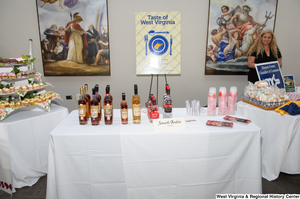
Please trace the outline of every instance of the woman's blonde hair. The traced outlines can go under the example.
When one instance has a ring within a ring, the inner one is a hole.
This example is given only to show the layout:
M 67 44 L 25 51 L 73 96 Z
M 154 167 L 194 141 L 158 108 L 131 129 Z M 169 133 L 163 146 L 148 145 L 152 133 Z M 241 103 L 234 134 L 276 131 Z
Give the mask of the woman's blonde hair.
M 276 41 L 276 39 L 274 33 L 270 30 L 265 30 L 260 34 L 248 52 L 248 56 L 251 56 L 252 53 L 256 51 L 257 52 L 256 57 L 257 58 L 259 54 L 263 55 L 264 51 L 262 40 L 262 38 L 265 34 L 270 33 L 272 35 L 272 39 L 269 45 L 273 55 L 278 59 L 278 50 L 277 52 L 278 47 Z

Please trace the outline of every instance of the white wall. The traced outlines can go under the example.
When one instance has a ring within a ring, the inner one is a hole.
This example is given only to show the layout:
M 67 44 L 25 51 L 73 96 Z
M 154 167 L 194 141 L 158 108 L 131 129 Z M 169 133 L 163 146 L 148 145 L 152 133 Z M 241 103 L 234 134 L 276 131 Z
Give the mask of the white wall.
M 111 68 L 111 76 L 103 77 L 88 76 L 78 77 L 44 77 L 43 80 L 53 84 L 55 88 L 47 88 L 47 90 L 53 90 L 62 95 L 65 101 L 55 100 L 60 104 L 66 107 L 71 111 L 77 108 L 76 94 L 79 93 L 79 89 L 84 83 L 88 83 L 90 88 L 97 83 L 100 85 L 100 94 L 104 96 L 104 89 L 107 84 L 111 84 L 111 92 L 115 101 L 115 109 L 121 101 L 121 93 L 125 92 L 130 103 L 130 97 L 133 93 L 133 84 L 137 83 L 139 87 L 139 93 L 143 105 L 148 97 L 150 76 L 135 76 L 135 12 L 143 12 L 164 11 L 168 12 L 175 11 L 181 12 L 181 19 L 182 23 L 181 32 L 181 46 L 182 74 L 179 76 L 172 76 L 168 77 L 168 82 L 171 87 L 171 93 L 175 107 L 185 107 L 185 100 L 191 100 L 196 99 L 201 101 L 201 105 L 206 105 L 207 101 L 207 95 L 209 87 L 214 86 L 218 88 L 221 86 L 226 86 L 228 91 L 233 84 L 238 87 L 238 97 L 240 101 L 244 87 L 247 83 L 247 76 L 224 76 L 216 75 L 204 76 L 209 0 L 153 0 L 149 1 L 141 0 L 109 0 L 108 6 L 109 20 Z M 36 0 L 0 0 L 0 56 L 4 58 L 15 57 L 19 57 L 23 54 L 28 54 L 29 50 L 29 39 L 33 39 L 33 54 L 37 59 L 35 66 L 39 72 L 43 73 L 40 49 L 36 4 Z M 300 0 L 278 0 L 277 16 L 275 27 L 275 33 L 279 47 L 283 56 L 283 74 L 294 74 L 296 81 L 300 82 L 300 70 L 298 69 L 298 60 L 300 49 L 300 41 L 298 40 L 300 12 Z M 159 102 L 161 103 L 161 97 L 164 91 L 164 77 L 159 77 Z M 73 100 L 66 100 L 65 95 L 73 95 Z M 156 78 L 154 78 L 154 88 L 151 90 L 156 90 Z

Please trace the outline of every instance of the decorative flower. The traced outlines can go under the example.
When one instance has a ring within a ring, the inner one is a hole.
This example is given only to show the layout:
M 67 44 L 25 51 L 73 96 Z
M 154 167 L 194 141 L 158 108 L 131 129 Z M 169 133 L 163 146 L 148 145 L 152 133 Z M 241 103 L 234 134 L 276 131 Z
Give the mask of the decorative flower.
M 47 102 L 42 102 L 42 106 L 47 106 Z
M 5 115 L 5 111 L 2 109 L 0 109 L 0 116 L 1 116 Z

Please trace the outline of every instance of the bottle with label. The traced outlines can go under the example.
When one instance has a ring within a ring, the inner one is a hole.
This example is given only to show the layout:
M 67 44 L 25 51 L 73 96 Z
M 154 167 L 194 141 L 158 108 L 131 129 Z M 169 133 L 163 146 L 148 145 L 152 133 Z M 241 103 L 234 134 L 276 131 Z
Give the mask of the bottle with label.
M 96 97 L 98 101 L 98 105 L 99 111 L 98 110 L 99 116 L 99 121 L 101 121 L 102 115 L 102 108 L 101 99 L 101 95 L 99 93 L 99 85 L 97 84 L 95 85 L 96 93 Z
M 86 102 L 84 98 L 84 95 L 83 88 L 80 88 L 80 97 L 78 102 L 79 120 L 80 125 L 84 125 L 87 124 L 87 119 L 86 112 L 87 114 L 86 107 Z
M 91 115 L 91 124 L 94 125 L 99 125 L 99 109 L 98 107 L 99 103 L 96 97 L 96 93 L 95 89 L 92 89 L 92 99 L 90 103 Z
M 152 124 L 153 120 L 154 119 L 159 119 L 159 109 L 156 104 L 156 98 L 153 98 L 152 104 L 153 103 L 151 107 L 150 108 L 150 121 Z
M 125 93 L 122 93 L 122 101 L 120 105 L 121 111 L 121 120 L 122 124 L 128 124 L 128 107 L 127 105 Z
M 169 85 L 166 85 L 166 94 L 164 96 L 164 101 L 163 103 L 164 107 L 164 111 L 163 118 L 172 118 L 172 102 L 170 94 L 170 89 Z
M 90 105 L 91 97 L 88 93 L 88 84 L 85 84 L 84 86 L 85 90 L 85 94 L 88 102 L 87 103 L 87 108 L 88 116 L 89 118 L 91 114 Z
M 89 117 L 89 113 L 88 109 L 89 105 L 88 97 L 87 97 L 86 93 L 85 89 L 86 90 L 85 86 L 82 86 L 83 96 L 84 101 L 85 99 L 86 107 L 86 116 L 88 121 Z
M 141 122 L 141 111 L 140 98 L 138 94 L 138 88 L 137 84 L 134 84 L 134 95 L 132 97 L 132 106 L 133 122 L 135 124 L 140 124 Z
M 103 101 L 104 114 L 105 124 L 107 125 L 111 125 L 113 122 L 113 103 L 112 96 L 110 94 L 110 87 L 111 86 L 107 85 L 106 90 L 106 95 Z
M 153 94 L 150 94 L 149 97 L 149 99 L 147 103 L 146 102 L 147 114 L 149 120 L 150 118 L 150 106 L 152 106 L 152 101 L 154 97 Z

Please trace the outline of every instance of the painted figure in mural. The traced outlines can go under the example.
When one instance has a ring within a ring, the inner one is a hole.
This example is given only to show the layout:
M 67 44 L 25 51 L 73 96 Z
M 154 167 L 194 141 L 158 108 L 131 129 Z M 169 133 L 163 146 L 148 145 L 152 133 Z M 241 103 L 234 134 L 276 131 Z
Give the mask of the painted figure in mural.
M 89 30 L 86 31 L 91 34 L 91 36 L 89 35 L 85 36 L 87 37 L 88 47 L 88 56 L 89 60 L 92 60 L 92 64 L 94 62 L 94 58 L 96 57 L 98 50 L 97 44 L 95 39 L 99 36 L 99 32 L 97 31 L 93 25 L 89 25 Z
M 240 49 L 238 40 L 239 36 L 239 34 L 240 30 L 230 30 L 229 33 L 229 43 L 225 48 L 223 52 L 224 53 L 224 57 L 226 57 L 229 51 L 233 50 L 233 54 L 234 56 L 235 46 L 241 53 L 244 52 Z
M 233 10 L 230 10 L 229 7 L 230 6 L 224 5 L 221 7 L 221 11 L 224 13 L 222 14 L 218 17 L 217 24 L 218 22 L 219 26 L 226 26 L 226 30 L 227 28 L 228 30 L 234 27 L 234 25 L 232 23 L 228 24 L 226 23 L 230 21 L 230 20 L 233 15 Z
M 62 60 L 63 58 L 63 46 L 59 44 L 61 43 L 58 41 L 56 43 L 56 47 L 54 48 L 53 53 L 54 60 Z
M 211 35 L 213 35 L 211 39 L 216 46 L 219 46 L 220 41 L 223 39 L 223 35 L 228 32 L 226 30 L 226 29 L 223 25 L 222 28 L 220 26 L 217 31 L 217 29 L 214 29 L 211 31 Z
M 210 44 L 207 48 L 207 56 L 208 56 L 213 60 L 211 61 L 216 62 L 217 60 L 215 54 L 214 56 L 213 46 L 211 45 Z
M 41 0 L 43 3 L 41 6 L 42 9 L 45 4 L 46 3 L 52 4 L 58 1 L 58 0 Z M 62 8 L 63 10 L 62 4 L 64 0 L 59 0 L 59 4 L 58 7 Z
M 49 41 L 49 45 L 52 50 L 55 46 L 56 38 L 57 32 L 56 34 L 57 26 L 58 25 L 52 24 L 50 28 L 46 28 L 44 32 L 44 35 L 46 35 L 46 39 Z
M 48 39 L 44 38 L 42 42 L 41 43 L 42 56 L 43 64 L 44 64 L 47 62 L 45 61 L 51 58 L 51 53 L 52 55 L 53 50 L 51 50 Z
M 71 8 L 75 6 L 79 1 L 80 0 L 64 0 L 64 6 L 69 7 L 67 8 Z
M 67 59 L 68 49 L 64 40 L 64 37 L 60 37 L 59 40 L 60 45 L 63 46 L 63 60 L 66 60 Z
M 83 30 L 79 24 L 79 23 L 84 20 L 79 16 L 77 15 L 80 13 L 75 13 L 73 16 L 73 21 L 69 22 L 66 27 L 65 30 L 66 34 L 65 35 L 65 42 L 67 46 L 69 49 L 68 53 L 67 60 L 70 61 L 77 63 L 83 63 L 83 55 L 88 46 L 86 36 L 88 33 L 91 37 L 91 34 Z
M 257 25 L 263 28 L 267 25 L 265 24 L 260 24 L 254 21 L 253 17 L 250 15 L 249 14 L 249 13 L 251 10 L 249 6 L 245 5 L 244 4 L 242 11 L 243 12 L 239 12 L 235 13 L 227 23 L 227 24 L 231 24 L 235 19 L 236 21 L 236 27 L 231 29 L 237 29 L 241 30 L 239 40 L 242 40 L 245 33 L 256 25 Z M 257 38 L 257 34 L 256 32 L 253 36 L 253 39 L 256 40 Z
M 101 33 L 100 38 L 98 37 L 97 36 L 96 40 L 99 45 L 100 50 L 98 50 L 98 52 L 96 56 L 95 61 L 92 65 L 97 65 L 97 64 L 101 57 L 102 58 L 100 64 L 109 64 L 109 50 L 108 35 L 108 31 L 107 27 L 102 27 L 103 33 Z

